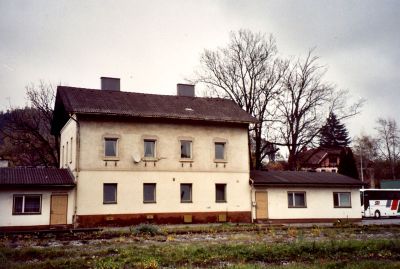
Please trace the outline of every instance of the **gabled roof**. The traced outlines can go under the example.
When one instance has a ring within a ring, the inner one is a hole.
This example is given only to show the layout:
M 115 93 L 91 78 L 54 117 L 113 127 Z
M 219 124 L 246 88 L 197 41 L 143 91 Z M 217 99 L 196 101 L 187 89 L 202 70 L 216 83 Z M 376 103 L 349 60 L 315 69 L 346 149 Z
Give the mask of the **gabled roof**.
M 254 182 L 254 186 L 261 186 L 278 187 L 282 186 L 299 187 L 360 187 L 364 184 L 359 180 L 348 177 L 340 174 L 327 172 L 316 172 L 294 171 L 260 171 L 252 170 L 250 177 Z
M 326 156 L 331 155 L 340 155 L 342 149 L 340 148 L 331 148 L 333 149 L 325 148 L 313 148 L 315 149 L 310 149 L 299 153 L 299 160 L 303 167 L 308 165 L 311 166 L 316 166 L 320 164 L 324 159 Z
M 0 168 L 0 186 L 73 186 L 75 185 L 73 177 L 69 170 L 65 169 L 49 168 Z
M 65 122 L 57 124 L 57 121 L 65 121 L 65 115 L 76 113 L 77 114 L 105 115 L 135 117 L 140 118 L 156 118 L 218 122 L 241 123 L 255 123 L 257 120 L 238 106 L 233 101 L 219 98 L 208 98 L 179 96 L 148 94 L 129 92 L 88 89 L 62 86 L 58 86 L 54 113 L 53 126 L 53 132 L 59 130 Z

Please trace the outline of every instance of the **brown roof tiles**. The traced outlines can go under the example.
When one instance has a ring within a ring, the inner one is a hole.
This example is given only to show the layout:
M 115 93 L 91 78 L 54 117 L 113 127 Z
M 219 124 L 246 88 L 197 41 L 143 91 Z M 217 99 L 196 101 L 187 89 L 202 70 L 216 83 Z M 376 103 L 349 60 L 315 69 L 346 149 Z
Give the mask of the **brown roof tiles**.
M 207 98 L 179 96 L 148 94 L 130 92 L 99 90 L 60 86 L 57 89 L 55 113 L 55 119 L 66 113 L 89 114 L 124 116 L 146 118 L 160 118 L 190 120 L 197 120 L 213 122 L 247 123 L 255 123 L 257 120 L 238 106 L 233 101 L 219 98 Z M 64 111 L 60 113 L 60 109 Z
M 0 168 L 0 186 L 20 186 L 24 185 L 29 186 L 52 186 L 56 185 L 69 186 L 75 186 L 73 175 L 67 169 L 47 168 Z
M 345 187 L 360 187 L 364 184 L 360 180 L 354 179 L 340 174 L 327 172 L 316 172 L 294 171 L 257 171 L 255 170 L 251 172 L 250 178 L 254 181 L 254 186 L 268 186 L 272 187 L 287 186 L 293 187 L 297 186 L 302 187 L 336 187 L 340 186 Z

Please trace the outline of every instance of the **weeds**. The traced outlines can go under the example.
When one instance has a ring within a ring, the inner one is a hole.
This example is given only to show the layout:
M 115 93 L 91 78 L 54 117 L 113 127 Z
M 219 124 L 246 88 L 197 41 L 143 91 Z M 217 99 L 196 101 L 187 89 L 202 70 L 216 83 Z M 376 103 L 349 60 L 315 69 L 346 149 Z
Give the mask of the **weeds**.
M 139 224 L 141 225 L 130 227 L 131 234 L 132 233 L 136 235 L 148 235 L 153 236 L 161 234 L 161 233 L 158 227 L 154 225 L 148 224 Z

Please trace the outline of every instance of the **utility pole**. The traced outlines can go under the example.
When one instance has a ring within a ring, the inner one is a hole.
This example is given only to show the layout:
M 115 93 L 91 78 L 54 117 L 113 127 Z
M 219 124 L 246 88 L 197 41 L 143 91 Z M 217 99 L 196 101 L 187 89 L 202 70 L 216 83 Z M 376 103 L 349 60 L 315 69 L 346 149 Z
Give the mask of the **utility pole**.
M 363 168 L 363 164 L 362 153 L 362 146 L 360 143 L 360 170 L 361 176 L 361 180 L 364 184 Z M 364 185 L 363 184 L 362 189 L 364 189 Z

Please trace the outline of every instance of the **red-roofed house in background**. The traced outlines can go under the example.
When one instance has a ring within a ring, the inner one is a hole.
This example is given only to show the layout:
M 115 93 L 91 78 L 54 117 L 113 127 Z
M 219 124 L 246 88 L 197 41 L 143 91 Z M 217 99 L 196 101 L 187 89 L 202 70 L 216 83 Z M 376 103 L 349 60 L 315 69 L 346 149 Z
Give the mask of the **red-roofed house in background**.
M 144 222 L 168 223 L 232 222 L 251 222 L 251 215 L 249 173 L 248 125 L 257 121 L 233 102 L 227 99 L 194 97 L 194 85 L 177 84 L 177 96 L 146 94 L 120 91 L 120 80 L 113 78 L 102 78 L 102 90 L 58 86 L 52 128 L 53 133 L 60 136 L 60 167 L 70 169 L 77 181 L 75 224 L 80 227 L 103 225 L 127 225 Z
M 73 176 L 67 169 L 45 168 L 0 168 L 0 231 L 5 230 L 28 229 L 45 229 L 51 226 L 56 226 L 67 227 L 73 225 L 74 190 L 75 184 Z
M 312 149 L 306 149 L 299 154 L 299 165 L 300 170 L 305 171 L 328 172 L 332 172 L 337 173 L 338 171 L 339 162 L 340 158 L 340 154 L 343 148 L 314 148 Z

